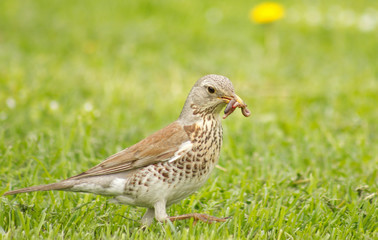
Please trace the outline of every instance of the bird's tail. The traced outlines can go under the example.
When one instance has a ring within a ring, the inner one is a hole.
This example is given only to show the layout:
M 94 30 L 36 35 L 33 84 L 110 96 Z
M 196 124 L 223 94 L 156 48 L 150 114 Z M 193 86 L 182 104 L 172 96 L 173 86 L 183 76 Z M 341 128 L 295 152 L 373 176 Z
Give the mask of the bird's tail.
M 14 195 L 14 194 L 31 192 L 38 191 L 60 190 L 64 190 L 65 189 L 70 188 L 74 185 L 73 184 L 68 182 L 62 181 L 63 182 L 54 183 L 45 185 L 33 186 L 16 190 L 10 191 L 7 192 L 3 194 L 3 196 L 10 195 Z

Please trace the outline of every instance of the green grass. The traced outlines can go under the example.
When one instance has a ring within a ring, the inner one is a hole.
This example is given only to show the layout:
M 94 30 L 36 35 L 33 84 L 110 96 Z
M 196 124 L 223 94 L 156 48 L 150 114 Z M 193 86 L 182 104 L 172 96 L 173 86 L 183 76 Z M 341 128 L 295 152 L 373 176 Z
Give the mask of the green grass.
M 54 182 L 84 171 L 108 156 L 134 143 L 176 119 L 192 84 L 203 75 L 213 73 L 226 75 L 232 80 L 237 92 L 251 107 L 253 117 L 247 119 L 237 112 L 224 121 L 224 143 L 219 164 L 228 171 L 216 169 L 205 186 L 197 192 L 169 209 L 169 215 L 199 212 L 220 216 L 233 216 L 227 223 L 208 225 L 201 222 L 194 226 L 188 221 L 162 224 L 156 222 L 143 232 L 138 222 L 145 209 L 108 204 L 105 197 L 77 193 L 51 192 L 34 193 L 0 198 L 0 239 L 118 239 L 122 238 L 155 239 L 377 239 L 378 120 L 377 37 L 376 27 L 369 30 L 361 19 L 373 16 L 377 11 L 377 3 L 370 1 L 327 1 L 285 1 L 286 18 L 269 26 L 258 26 L 248 20 L 249 11 L 257 2 L 234 1 L 213 3 L 202 1 L 24 1 L 0 1 L 0 194 L 10 189 Z M 314 10 L 322 17 L 320 22 L 312 22 Z

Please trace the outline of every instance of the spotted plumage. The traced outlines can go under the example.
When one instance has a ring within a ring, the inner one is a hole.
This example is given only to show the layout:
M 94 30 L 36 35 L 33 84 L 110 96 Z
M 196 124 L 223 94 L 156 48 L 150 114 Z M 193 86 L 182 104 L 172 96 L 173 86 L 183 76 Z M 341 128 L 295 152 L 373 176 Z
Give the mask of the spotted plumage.
M 219 112 L 232 100 L 232 109 L 240 106 L 244 115 L 249 115 L 246 105 L 234 92 L 232 84 L 228 78 L 218 75 L 207 75 L 196 82 L 189 94 L 179 118 L 174 122 L 132 146 L 113 155 L 98 165 L 80 174 L 57 183 L 32 187 L 6 192 L 5 195 L 36 191 L 58 190 L 78 192 L 86 192 L 113 197 L 112 202 L 149 208 L 142 219 L 142 223 L 147 225 L 151 223 L 154 217 L 159 221 L 171 220 L 171 221 L 193 217 L 197 220 L 208 221 L 226 221 L 222 218 L 217 218 L 201 214 L 192 213 L 174 217 L 169 217 L 166 212 L 166 207 L 181 200 L 194 192 L 204 184 L 217 163 L 222 143 L 223 132 Z M 228 112 L 227 116 L 232 113 Z

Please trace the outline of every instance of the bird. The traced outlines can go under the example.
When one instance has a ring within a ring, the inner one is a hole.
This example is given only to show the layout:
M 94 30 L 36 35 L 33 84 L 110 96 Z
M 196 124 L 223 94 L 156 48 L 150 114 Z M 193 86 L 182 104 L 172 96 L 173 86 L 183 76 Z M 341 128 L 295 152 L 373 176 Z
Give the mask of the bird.
M 109 157 L 97 165 L 84 172 L 55 183 L 45 185 L 33 186 L 6 192 L 3 196 L 30 192 L 56 190 L 74 192 L 81 192 L 113 197 L 110 202 L 147 208 L 147 210 L 141 219 L 141 223 L 145 226 L 150 225 L 154 219 L 160 222 L 173 221 L 193 218 L 194 222 L 201 221 L 209 223 L 226 221 L 228 218 L 220 218 L 199 213 L 190 213 L 177 216 L 168 216 L 166 209 L 171 205 L 178 202 L 197 191 L 207 180 L 218 161 L 222 142 L 223 133 L 220 113 L 226 105 L 224 119 L 236 109 L 240 107 L 244 116 L 249 116 L 250 112 L 244 102 L 235 92 L 232 83 L 226 76 L 211 74 L 198 79 L 189 93 L 182 110 L 177 120 L 135 144 Z

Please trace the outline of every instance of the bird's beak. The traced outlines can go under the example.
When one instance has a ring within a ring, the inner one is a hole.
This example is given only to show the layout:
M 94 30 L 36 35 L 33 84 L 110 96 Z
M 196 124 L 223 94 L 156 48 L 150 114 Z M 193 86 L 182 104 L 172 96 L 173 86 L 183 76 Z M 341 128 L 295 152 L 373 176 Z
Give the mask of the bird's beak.
M 238 95 L 234 94 L 231 96 L 225 96 L 218 98 L 221 99 L 226 103 L 228 103 L 233 99 L 241 105 L 241 107 L 246 107 L 246 104 L 244 102 Z

